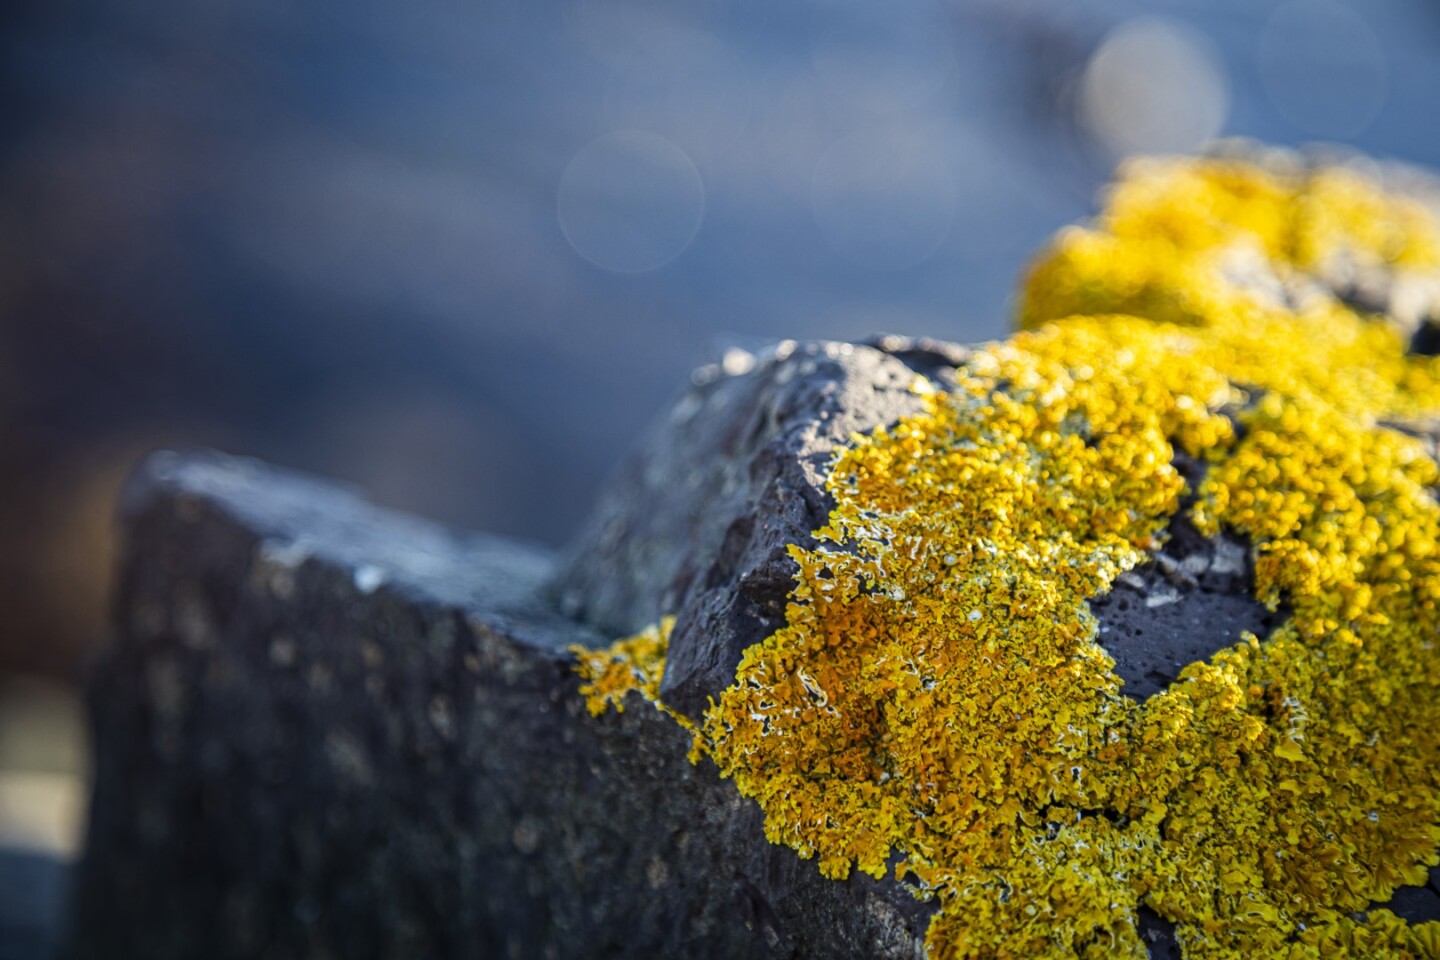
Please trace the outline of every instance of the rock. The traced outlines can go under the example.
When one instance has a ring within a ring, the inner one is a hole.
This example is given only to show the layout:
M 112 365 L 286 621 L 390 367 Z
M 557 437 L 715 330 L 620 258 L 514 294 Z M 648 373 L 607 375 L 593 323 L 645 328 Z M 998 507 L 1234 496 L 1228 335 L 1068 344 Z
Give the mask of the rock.
M 533 545 L 455 532 L 368 505 L 355 493 L 250 461 L 209 454 L 163 453 L 141 465 L 123 498 L 125 549 L 114 642 L 95 672 L 90 698 L 97 761 L 88 848 L 76 872 L 66 955 L 74 960 L 135 957 L 920 957 L 931 908 L 895 881 L 823 879 L 814 864 L 764 840 L 761 811 L 705 762 L 687 763 L 688 738 L 672 720 L 635 699 L 624 713 L 587 716 L 567 645 L 601 646 L 611 635 L 568 619 L 550 604 L 563 576 L 549 552 Z M 777 514 L 744 522 L 755 505 L 730 488 L 723 522 L 690 517 L 714 543 L 737 526 L 752 531 L 736 561 L 685 550 L 681 533 L 671 531 L 666 554 L 647 555 L 621 535 L 604 546 L 616 571 L 628 559 L 735 578 L 775 558 L 759 548 L 809 520 L 779 511 L 788 496 L 823 497 L 812 479 L 826 455 L 798 419 L 774 418 L 748 446 L 761 468 L 731 457 L 726 477 L 764 478 L 757 501 Z M 872 347 L 801 346 L 793 352 L 818 359 L 808 389 L 797 394 L 840 420 L 837 396 L 875 395 L 900 405 L 897 381 L 912 364 L 942 364 L 950 349 L 928 346 L 916 355 L 887 339 Z M 579 550 L 567 567 L 590 579 L 589 602 L 623 624 L 687 580 L 654 589 L 633 567 L 610 593 Z M 1204 591 L 1243 589 L 1248 574 L 1234 567 L 1236 547 L 1202 540 L 1175 547 L 1179 592 L 1190 575 Z M 665 534 L 657 518 L 685 519 L 651 462 L 650 516 L 612 490 L 633 529 Z M 776 358 L 742 381 L 697 387 L 696 397 L 734 389 L 732 417 L 774 383 Z M 1176 956 L 1172 926 L 1142 907 L 1140 921 L 1152 957 Z M 1405 887 L 1388 906 L 1417 920 L 1436 915 L 1433 889 Z M 1141 623 L 1153 608 L 1142 603 L 1100 617 L 1110 627 Z M 699 469 L 695 483 L 706 491 L 725 491 L 724 475 Z M 1167 579 L 1158 563 L 1137 570 L 1142 590 Z M 855 372 L 860 363 L 882 372 L 879 390 Z M 695 429 L 684 442 L 700 458 L 707 434 Z M 849 379 L 827 390 L 820 365 Z M 646 477 L 644 455 L 627 469 Z
M 824 524 L 834 504 L 823 482 L 832 453 L 854 433 L 869 431 L 920 409 L 920 399 L 909 390 L 917 372 L 946 383 L 948 372 L 965 359 L 967 347 L 938 341 L 884 335 L 862 345 L 825 342 L 781 345 L 725 372 L 724 363 L 698 371 L 692 386 L 612 479 L 553 583 L 565 612 L 615 637 L 633 632 L 668 615 L 676 616 L 660 694 L 667 704 L 695 718 L 732 680 L 743 651 L 781 626 L 796 567 L 786 552 L 790 544 L 814 545 L 811 532 Z M 1164 688 L 1182 666 L 1231 644 L 1243 629 L 1263 635 L 1282 619 L 1253 600 L 1253 567 L 1248 546 L 1229 536 L 1207 541 L 1196 533 L 1180 512 L 1164 554 L 1127 577 L 1128 588 L 1095 600 L 1102 644 L 1112 653 L 1130 694 L 1140 700 Z M 1187 463 L 1192 485 L 1202 476 L 1199 464 Z
M 542 586 L 555 578 L 553 557 L 534 545 L 458 533 L 370 506 L 352 492 L 218 454 L 156 454 L 137 471 L 123 500 L 125 546 L 114 641 L 96 670 L 90 696 L 97 759 L 89 845 L 76 874 L 67 956 L 74 958 L 381 957 L 918 957 L 929 913 L 900 885 L 860 877 L 838 884 L 763 836 L 760 811 L 705 765 L 686 762 L 687 737 L 669 718 L 643 705 L 595 720 L 586 714 L 565 647 L 610 639 L 559 615 L 542 601 Z
M 733 351 L 719 364 L 696 371 L 693 384 L 608 485 L 590 521 L 573 544 L 553 583 L 564 612 L 614 636 L 635 632 L 667 615 L 677 616 L 661 692 L 668 705 L 697 717 L 709 699 L 731 682 L 742 652 L 782 624 L 795 567 L 786 551 L 789 544 L 814 544 L 810 532 L 824 525 L 833 504 L 823 484 L 831 453 L 852 436 L 919 410 L 921 401 L 909 390 L 918 373 L 940 378 L 967 354 L 964 347 L 936 341 L 883 336 L 866 344 L 785 342 L 757 357 Z
M 1215 462 L 1216 493 L 1248 505 L 1276 459 L 1339 489 L 1355 482 L 1327 442 L 1350 437 L 1352 415 L 1296 399 L 1316 385 L 1353 398 L 1374 385 L 1360 377 L 1330 384 L 1322 367 L 1283 364 L 1314 343 L 1313 331 L 1262 325 L 1283 347 L 1217 394 L 1205 361 L 1177 361 L 1186 393 L 1148 377 L 1188 350 L 1252 348 L 1251 321 L 1272 324 L 1315 295 L 1382 308 L 1417 348 L 1434 315 L 1429 301 L 1406 315 L 1400 267 L 1358 279 L 1375 248 L 1340 245 L 1315 275 L 1242 257 L 1171 277 L 1152 249 L 1085 231 L 1068 233 L 1025 287 L 1062 363 L 889 336 L 863 344 L 786 342 L 757 356 L 735 350 L 704 370 L 613 481 L 589 524 L 560 559 L 534 546 L 453 532 L 368 506 L 354 494 L 221 455 L 159 455 L 140 469 L 123 502 L 127 539 L 115 642 L 95 678 L 96 788 L 90 847 L 78 875 L 72 956 L 920 957 L 933 909 L 902 882 L 865 879 L 899 864 L 947 901 L 929 941 L 940 952 L 1027 936 L 1079 951 L 1101 934 L 1158 958 L 1262 933 L 1345 937 L 1361 923 L 1362 893 L 1306 903 L 1276 887 L 1276 931 L 1153 896 L 1152 874 L 1114 868 L 1119 852 L 1225 906 L 1261 870 L 1211 876 L 1217 840 L 1186 825 L 1245 822 L 1248 854 L 1284 842 L 1264 869 L 1320 873 L 1360 847 L 1291 857 L 1302 831 L 1398 822 L 1390 743 L 1428 725 L 1392 709 L 1382 747 L 1353 761 L 1355 806 L 1316 826 L 1331 779 L 1301 775 L 1304 701 L 1262 670 L 1254 683 L 1191 678 L 1152 705 L 1124 705 L 1091 638 L 1091 615 L 1129 695 L 1139 701 L 1170 688 L 1181 668 L 1245 639 L 1217 663 L 1233 669 L 1292 613 L 1305 629 L 1334 630 L 1340 608 L 1276 575 L 1287 554 L 1249 541 L 1279 536 L 1259 518 L 1302 526 L 1302 516 L 1434 535 L 1415 446 L 1393 456 L 1371 431 L 1349 442 L 1376 442 L 1376 514 L 1297 497 L 1248 512 L 1191 513 L 1211 445 L 1250 436 Z M 758 654 L 777 681 L 750 679 L 709 714 L 695 753 L 720 760 L 688 764 L 686 724 L 734 681 L 743 652 L 784 624 L 797 570 L 789 549 L 810 546 L 835 505 L 825 485 L 834 456 L 853 437 L 921 410 L 917 374 L 944 387 L 968 359 L 985 388 L 852 460 L 854 489 L 900 487 L 906 497 L 847 498 L 838 521 L 852 538 L 804 570 L 794 628 Z M 661 631 L 646 632 L 648 666 L 611 651 L 591 677 L 643 692 L 618 713 L 586 714 L 570 648 L 594 649 L 674 615 L 655 704 Z M 1345 860 L 1345 868 L 1422 880 L 1428 834 L 1400 831 L 1393 860 Z M 1335 309 L 1348 346 L 1325 355 L 1343 371 L 1369 369 L 1378 354 L 1357 316 Z M 1214 329 L 1177 350 L 1172 334 L 1101 316 L 1143 308 Z M 1057 623 L 1082 651 L 1041 676 L 1024 644 Z M 1274 791 L 1216 792 L 1241 763 L 1210 748 L 1241 742 Z M 1387 906 L 1409 922 L 1440 916 L 1433 870 L 1429 886 L 1401 888 Z M 1166 709 L 1230 720 L 1239 702 L 1253 725 L 1195 727 L 1180 755 Z M 1030 795 L 985 804 L 1026 755 L 1061 759 L 1029 772 Z M 1327 571 L 1333 535 L 1307 531 L 1293 571 Z M 1065 534 L 1076 517 L 1092 517 L 1087 549 L 1127 558 L 1107 574 Z M 1389 643 L 1426 650 L 1431 621 L 1404 617 Z M 1140 287 L 1109 274 L 1117 248 L 1151 271 Z M 1095 758 L 1116 800 L 1091 803 L 1084 758 Z M 1257 295 L 1242 312 L 1205 298 L 1210 283 Z M 1035 926 L 1036 909 L 1083 902 L 1092 912 Z M 1150 727 L 1073 719 L 1077 701 Z M 957 838 L 997 848 L 980 860 L 962 843 L 932 863 L 927 848 Z M 1356 532 L 1345 548 L 1370 559 L 1395 545 Z M 1118 355 L 1120 373 L 1091 394 L 1077 386 Z M 1371 417 L 1433 414 L 1433 406 L 1377 403 Z M 1205 414 L 1161 435 L 1161 415 L 1202 407 Z M 765 828 L 849 879 L 765 842 Z M 1435 423 L 1381 423 L 1434 444 Z M 1090 879 L 1079 889 L 1051 881 L 1063 861 Z M 1389 365 L 1406 366 L 1403 341 L 1381 330 Z M 1341 579 L 1359 620 L 1369 583 Z M 1267 647 L 1281 658 L 1311 655 L 1289 635 Z M 838 614 L 822 635 L 802 632 L 820 607 Z M 1264 418 L 1293 413 L 1297 427 L 1278 440 Z M 1363 924 L 1406 938 L 1420 935 L 1384 917 Z M 1327 656 L 1295 676 L 1336 675 Z M 1017 856 L 1011 829 L 1035 855 Z

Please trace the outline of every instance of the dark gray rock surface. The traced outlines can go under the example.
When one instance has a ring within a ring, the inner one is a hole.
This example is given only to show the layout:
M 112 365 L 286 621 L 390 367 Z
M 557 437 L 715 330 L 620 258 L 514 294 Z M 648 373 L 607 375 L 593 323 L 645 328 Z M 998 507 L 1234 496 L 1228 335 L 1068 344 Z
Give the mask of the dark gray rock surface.
M 1177 451 L 1173 463 L 1187 482 L 1187 491 L 1165 531 L 1165 543 L 1151 560 L 1121 575 L 1109 592 L 1090 599 L 1089 606 L 1098 621 L 1097 640 L 1114 659 L 1114 671 L 1124 680 L 1123 693 L 1140 701 L 1166 689 L 1186 666 L 1237 642 L 1244 631 L 1263 638 L 1288 618 L 1289 609 L 1269 610 L 1255 599 L 1254 554 L 1249 541 L 1227 530 L 1213 539 L 1202 535 L 1191 522 L 1190 512 L 1205 471 L 1204 464 Z
M 686 762 L 687 738 L 673 721 L 635 699 L 622 715 L 587 716 L 565 647 L 609 639 L 558 614 L 539 599 L 553 559 L 534 545 L 452 532 L 370 506 L 352 493 L 246 461 L 209 454 L 160 454 L 143 464 L 124 497 L 125 547 L 114 642 L 96 670 L 90 697 L 97 753 L 88 850 L 77 872 L 66 953 L 73 958 L 272 958 L 912 957 L 920 955 L 928 910 L 896 883 L 825 881 L 814 864 L 764 840 L 760 812 L 709 766 Z
M 795 568 L 786 551 L 789 544 L 814 544 L 810 532 L 824 525 L 833 504 L 823 482 L 833 451 L 850 437 L 920 410 L 920 399 L 909 390 L 917 372 L 941 377 L 967 354 L 964 347 L 932 341 L 884 336 L 866 344 L 786 342 L 757 356 L 732 350 L 720 364 L 698 370 L 692 385 L 607 486 L 589 523 L 573 544 L 554 584 L 564 612 L 615 636 L 636 631 L 666 615 L 677 616 L 661 692 L 668 704 L 695 717 L 732 680 L 743 650 L 782 625 Z
M 744 649 L 780 627 L 795 569 L 785 550 L 790 543 L 813 544 L 811 532 L 824 524 L 833 505 L 823 481 L 833 452 L 850 437 L 918 411 L 921 401 L 908 390 L 918 372 L 944 381 L 968 351 L 959 345 L 889 336 L 858 345 L 825 342 L 791 345 L 698 372 L 696 381 L 609 484 L 590 523 L 573 544 L 554 586 L 566 613 L 618 637 L 672 614 L 677 617 L 661 693 L 669 704 L 695 717 L 731 681 Z M 1128 694 L 1140 700 L 1165 688 L 1183 666 L 1235 642 L 1243 629 L 1264 637 L 1281 619 L 1253 600 L 1253 561 L 1247 544 L 1229 536 L 1207 541 L 1178 515 L 1166 551 L 1091 605 L 1100 623 L 1100 641 L 1114 657 Z M 1201 476 L 1197 463 L 1179 464 L 1193 488 Z
M 97 760 L 88 850 L 75 875 L 66 953 L 75 958 L 657 957 L 920 957 L 930 909 L 894 882 L 822 880 L 815 865 L 763 840 L 761 814 L 709 765 L 687 763 L 687 739 L 675 722 L 634 698 L 624 714 L 586 715 L 567 646 L 597 646 L 677 612 L 664 695 L 692 713 L 731 679 L 741 651 L 780 623 L 793 571 L 783 549 L 823 523 L 831 505 L 822 480 L 836 445 L 918 407 L 908 388 L 916 371 L 945 381 L 963 348 L 884 337 L 868 345 L 788 344 L 759 357 L 735 354 L 705 371 L 617 478 L 587 528 L 563 560 L 534 545 L 459 533 L 371 506 L 353 492 L 221 454 L 156 454 L 139 469 L 123 499 L 124 550 L 114 641 L 95 671 L 90 700 Z M 1166 550 L 1092 605 L 1106 644 L 1136 698 L 1164 689 L 1179 666 L 1232 642 L 1241 628 L 1264 634 L 1277 618 L 1253 602 L 1249 546 L 1230 536 L 1207 541 L 1177 517 Z M 1390 906 L 1413 920 L 1440 916 L 1434 871 L 1431 886 L 1402 889 Z M 1142 910 L 1142 926 L 1154 957 L 1175 955 L 1170 925 Z

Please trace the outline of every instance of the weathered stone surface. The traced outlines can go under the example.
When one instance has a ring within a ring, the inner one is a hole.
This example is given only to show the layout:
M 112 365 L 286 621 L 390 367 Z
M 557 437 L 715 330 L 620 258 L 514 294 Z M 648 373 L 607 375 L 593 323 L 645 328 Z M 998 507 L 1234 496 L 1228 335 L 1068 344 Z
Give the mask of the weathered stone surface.
M 809 532 L 824 522 L 832 503 L 823 487 L 824 470 L 834 449 L 853 432 L 892 422 L 916 408 L 917 401 L 902 389 L 918 371 L 945 381 L 948 370 L 965 359 L 965 347 L 929 342 L 919 346 L 901 338 L 882 338 L 863 348 L 814 343 L 738 365 L 728 378 L 703 375 L 613 481 L 592 523 L 571 552 L 557 585 L 567 611 L 617 635 L 634 630 L 668 613 L 677 613 L 661 696 L 692 715 L 731 681 L 742 650 L 781 624 L 793 570 L 783 551 L 788 543 L 812 544 Z M 1188 663 L 1207 658 L 1248 631 L 1263 638 L 1287 618 L 1288 610 L 1270 611 L 1254 599 L 1254 554 L 1249 542 L 1231 533 L 1204 538 L 1188 520 L 1188 507 L 1203 476 L 1202 463 L 1176 455 L 1191 492 L 1167 530 L 1167 542 L 1153 560 L 1126 574 L 1110 593 L 1091 599 L 1101 644 L 1112 654 L 1128 695 L 1142 700 L 1165 689 Z M 1433 918 L 1439 908 L 1433 874 L 1430 886 L 1401 888 L 1386 907 L 1414 923 Z M 1142 906 L 1142 933 L 1153 958 L 1179 957 L 1172 925 Z M 1429 425 L 1405 425 L 1406 431 L 1432 437 Z M 867 392 L 866 378 L 879 378 Z
M 661 693 L 668 703 L 695 717 L 732 679 L 743 650 L 781 626 L 795 568 L 786 551 L 788 544 L 814 545 L 811 532 L 824 524 L 834 503 L 824 488 L 824 476 L 834 450 L 856 432 L 864 432 L 918 410 L 921 401 L 908 389 L 918 372 L 943 381 L 968 351 L 959 345 L 889 336 L 860 345 L 819 342 L 784 346 L 732 366 L 707 368 L 610 483 L 591 522 L 573 546 L 556 582 L 565 612 L 616 636 L 639 629 L 665 615 L 676 615 Z M 1281 619 L 1253 599 L 1253 560 L 1247 545 L 1229 536 L 1206 541 L 1178 514 L 1166 551 L 1091 605 L 1101 623 L 1100 641 L 1115 658 L 1128 693 L 1140 700 L 1164 688 L 1184 665 L 1234 643 L 1242 629 L 1264 636 Z M 1202 477 L 1198 463 L 1181 463 L 1192 486 Z
M 1177 453 L 1175 463 L 1191 491 L 1167 526 L 1165 543 L 1150 561 L 1121 575 L 1110 592 L 1091 599 L 1089 606 L 1099 622 L 1097 640 L 1115 660 L 1114 670 L 1124 681 L 1123 693 L 1139 701 L 1167 689 L 1187 664 L 1200 660 L 1233 643 L 1246 631 L 1263 638 L 1288 618 L 1289 610 L 1270 611 L 1255 599 L 1254 553 L 1246 539 L 1228 531 L 1210 539 L 1202 535 L 1190 520 L 1190 510 L 1205 470 L 1201 462 Z
M 823 880 L 814 864 L 764 840 L 759 809 L 718 778 L 712 765 L 686 762 L 687 739 L 672 720 L 636 702 L 622 715 L 586 716 L 564 647 L 608 639 L 559 615 L 541 599 L 553 559 L 536 546 L 453 532 L 369 506 L 354 494 L 250 462 L 209 454 L 160 454 L 141 467 L 124 498 L 125 551 L 114 642 L 96 672 L 90 696 L 96 747 L 95 791 L 88 850 L 77 872 L 68 954 L 71 958 L 384 957 L 913 957 L 920 954 L 928 911 L 896 883 Z
M 601 644 L 667 610 L 690 609 L 689 672 L 672 688 L 700 693 L 728 682 L 738 650 L 778 622 L 789 581 L 785 543 L 805 540 L 829 510 L 820 479 L 835 443 L 908 410 L 914 370 L 943 378 L 961 349 L 885 338 L 868 347 L 796 346 L 725 377 L 707 374 L 629 467 L 564 567 L 535 546 L 457 533 L 370 506 L 353 493 L 246 461 L 209 454 L 157 454 L 137 472 L 123 503 L 126 544 L 115 637 L 91 690 L 97 777 L 88 851 L 77 873 L 67 955 L 82 960 L 103 957 L 919 957 L 930 910 L 895 882 L 823 880 L 814 864 L 764 840 L 760 812 L 706 763 L 686 762 L 687 738 L 672 720 L 634 700 L 624 714 L 585 715 L 565 647 Z M 1174 528 L 1167 552 L 1093 607 L 1133 696 L 1162 689 L 1174 664 L 1197 658 L 1272 615 L 1250 602 L 1250 560 L 1244 544 Z M 1411 919 L 1431 919 L 1440 905 L 1433 886 L 1401 890 L 1389 906 Z M 1170 926 L 1142 908 L 1145 939 L 1155 957 L 1176 955 Z M 556 593 L 602 628 L 584 627 L 555 608 Z M 1142 601 L 1156 592 L 1181 598 L 1158 605 Z M 743 596 L 727 612 L 726 590 Z
M 636 631 L 666 615 L 677 616 L 661 692 L 667 703 L 694 717 L 731 681 L 743 650 L 782 624 L 795 568 L 786 551 L 790 544 L 814 545 L 811 532 L 824 524 L 833 505 L 823 482 L 832 452 L 850 437 L 919 410 L 921 401 L 909 390 L 917 372 L 938 377 L 965 357 L 966 348 L 935 341 L 883 336 L 867 344 L 786 342 L 756 357 L 733 350 L 722 363 L 697 371 L 694 383 L 608 486 L 592 519 L 572 546 L 555 582 L 564 612 L 615 636 Z

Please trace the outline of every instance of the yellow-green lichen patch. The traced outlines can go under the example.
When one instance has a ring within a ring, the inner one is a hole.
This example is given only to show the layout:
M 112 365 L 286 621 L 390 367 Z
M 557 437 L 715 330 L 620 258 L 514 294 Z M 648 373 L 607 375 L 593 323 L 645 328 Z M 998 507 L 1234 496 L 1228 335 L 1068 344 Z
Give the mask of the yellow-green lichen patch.
M 1356 173 L 1338 168 L 1278 173 L 1230 160 L 1177 161 L 1168 158 L 1133 161 L 1111 192 L 1109 205 L 1093 228 L 1066 228 L 1031 269 L 1019 315 L 1022 328 L 1069 316 L 1122 312 L 1176 323 L 1209 325 L 1229 311 L 1243 311 L 1281 295 L 1304 296 L 1305 289 L 1285 289 L 1286 282 L 1306 272 L 1327 270 L 1343 259 L 1350 275 L 1376 270 L 1399 277 L 1440 271 L 1440 240 L 1428 211 L 1415 200 L 1388 195 Z
M 1430 493 L 1440 474 L 1419 441 L 1383 424 L 1440 414 L 1440 365 L 1406 355 L 1401 334 L 1314 290 L 1295 302 L 1258 297 L 1213 265 L 1215 250 L 1246 242 L 1287 282 L 1338 248 L 1360 250 L 1405 269 L 1434 268 L 1435 226 L 1348 174 L 1296 183 L 1239 164 L 1204 161 L 1136 167 L 1084 243 L 1105 253 L 1077 258 L 1075 234 L 1064 235 L 1030 275 L 1021 310 L 1030 329 L 970 356 L 949 392 L 921 383 L 925 412 L 861 437 L 836 456 L 827 482 L 837 504 L 814 549 L 791 548 L 799 570 L 783 628 L 745 653 L 734 683 L 706 713 L 696 745 L 764 809 L 766 837 L 817 860 L 826 876 L 894 871 L 941 905 L 926 937 L 930 957 L 1145 957 L 1135 915 L 1141 903 L 1174 921 L 1185 957 L 1440 957 L 1440 924 L 1407 925 L 1386 910 L 1351 916 L 1405 883 L 1422 882 L 1440 839 L 1440 548 L 1440 507 Z M 1141 705 L 1124 696 L 1086 603 L 1156 548 L 1186 489 L 1172 462 L 1175 448 L 1211 464 L 1193 506 L 1201 530 L 1235 529 L 1255 544 L 1257 599 L 1293 612 L 1270 638 L 1243 637 Z M 588 667 L 592 710 L 631 685 L 654 700 L 661 653 L 629 668 L 632 653 L 654 654 L 663 635 L 617 649 L 614 674 Z
M 597 716 L 612 708 L 619 712 L 624 712 L 626 695 L 633 691 L 652 703 L 659 705 L 659 686 L 663 674 L 664 662 L 674 618 L 666 617 L 660 624 L 654 625 L 603 650 L 593 650 L 578 646 L 571 647 L 571 652 L 577 657 L 576 670 L 582 681 L 579 690 L 591 715 Z

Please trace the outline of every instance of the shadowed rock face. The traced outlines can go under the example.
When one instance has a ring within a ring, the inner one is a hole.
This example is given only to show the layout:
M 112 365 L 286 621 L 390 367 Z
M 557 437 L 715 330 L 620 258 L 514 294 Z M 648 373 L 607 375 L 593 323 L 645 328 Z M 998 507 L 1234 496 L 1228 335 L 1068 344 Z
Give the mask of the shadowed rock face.
M 643 704 L 597 719 L 586 714 L 566 647 L 602 639 L 545 605 L 541 588 L 555 569 L 548 551 L 523 543 L 463 534 L 372 507 L 348 491 L 246 461 L 209 454 L 159 454 L 141 467 L 124 498 L 125 554 L 113 645 L 96 670 L 89 699 L 97 754 L 88 851 L 76 872 L 67 956 L 74 958 L 275 958 L 917 957 L 929 911 L 896 883 L 825 881 L 811 863 L 765 841 L 760 811 L 706 765 L 686 762 L 687 738 L 672 720 Z

